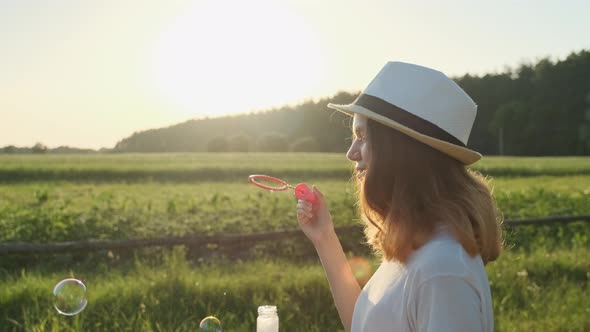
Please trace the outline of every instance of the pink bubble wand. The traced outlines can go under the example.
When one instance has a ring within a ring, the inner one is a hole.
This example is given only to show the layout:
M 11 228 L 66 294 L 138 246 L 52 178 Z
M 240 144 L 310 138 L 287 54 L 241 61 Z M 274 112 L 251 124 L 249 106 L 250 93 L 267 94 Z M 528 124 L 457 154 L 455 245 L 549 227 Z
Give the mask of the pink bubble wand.
M 286 182 L 280 179 L 266 175 L 250 175 L 248 179 L 253 184 L 261 188 L 271 191 L 284 191 L 288 189 L 294 189 L 294 193 L 297 198 L 308 201 L 314 204 L 317 202 L 317 197 L 309 187 L 307 184 L 303 183 L 298 184 L 295 186 L 290 185 Z

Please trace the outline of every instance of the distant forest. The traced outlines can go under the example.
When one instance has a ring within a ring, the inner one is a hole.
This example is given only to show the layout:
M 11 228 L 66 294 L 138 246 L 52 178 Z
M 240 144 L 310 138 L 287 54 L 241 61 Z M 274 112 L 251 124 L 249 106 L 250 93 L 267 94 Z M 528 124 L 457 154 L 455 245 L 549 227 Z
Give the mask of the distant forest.
M 532 64 L 522 64 L 516 68 L 499 73 L 480 76 L 467 75 L 453 79 L 478 103 L 478 112 L 468 146 L 487 155 L 497 154 L 530 156 L 555 155 L 590 155 L 590 50 L 570 54 L 565 60 L 553 61 L 547 58 Z M 344 152 L 350 143 L 350 119 L 339 112 L 326 108 L 329 102 L 343 104 L 352 102 L 359 93 L 341 92 L 331 97 L 248 114 L 193 120 L 168 127 L 137 132 L 118 142 L 111 152 L 245 152 L 253 151 L 272 152 L 284 151 L 317 152 Z

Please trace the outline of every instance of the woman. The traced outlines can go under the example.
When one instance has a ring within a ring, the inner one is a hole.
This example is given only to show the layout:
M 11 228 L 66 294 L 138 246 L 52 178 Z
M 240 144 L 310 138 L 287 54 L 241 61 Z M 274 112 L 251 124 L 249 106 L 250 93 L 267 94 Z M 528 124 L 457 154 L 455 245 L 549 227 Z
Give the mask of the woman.
M 351 105 L 327 105 L 353 117 L 353 141 L 346 157 L 355 163 L 360 213 L 364 222 L 366 239 L 383 262 L 362 290 L 354 277 L 333 227 L 332 219 L 322 193 L 314 186 L 313 190 L 319 201 L 314 204 L 299 200 L 297 206 L 298 223 L 315 247 L 326 273 L 338 312 L 346 331 L 493 331 L 493 310 L 489 285 L 484 265 L 498 257 L 501 249 L 500 219 L 490 190 L 484 178 L 466 167 L 481 158 L 480 154 L 467 148 L 466 144 L 476 115 L 477 106 L 463 90 L 445 75 L 433 69 L 400 62 L 389 62 Z

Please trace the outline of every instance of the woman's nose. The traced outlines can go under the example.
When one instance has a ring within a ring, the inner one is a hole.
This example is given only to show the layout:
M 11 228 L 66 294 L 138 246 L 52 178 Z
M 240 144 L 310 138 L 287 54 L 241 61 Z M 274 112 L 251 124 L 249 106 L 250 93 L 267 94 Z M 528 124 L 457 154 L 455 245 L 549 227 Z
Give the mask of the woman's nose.
M 352 161 L 356 161 L 360 160 L 360 151 L 351 147 L 347 153 L 347 159 L 348 159 Z

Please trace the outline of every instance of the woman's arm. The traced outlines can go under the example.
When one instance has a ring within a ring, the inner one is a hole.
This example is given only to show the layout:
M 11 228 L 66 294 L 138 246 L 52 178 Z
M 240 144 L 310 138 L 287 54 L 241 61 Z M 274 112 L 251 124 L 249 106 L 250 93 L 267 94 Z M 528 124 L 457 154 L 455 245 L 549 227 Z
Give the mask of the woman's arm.
M 324 268 L 339 315 L 346 331 L 351 331 L 352 318 L 355 304 L 361 290 L 359 285 L 351 270 L 340 243 L 335 233 L 331 236 L 327 237 L 324 241 L 314 245 Z
M 309 202 L 300 200 L 297 205 L 297 216 L 298 222 L 301 228 L 306 235 L 312 242 L 318 254 L 327 277 L 334 300 L 336 306 L 341 320 L 346 331 L 350 331 L 355 303 L 360 293 L 360 287 L 351 270 L 339 240 L 335 232 L 331 216 L 329 212 L 322 193 L 314 186 L 313 190 L 319 202 L 313 205 Z

